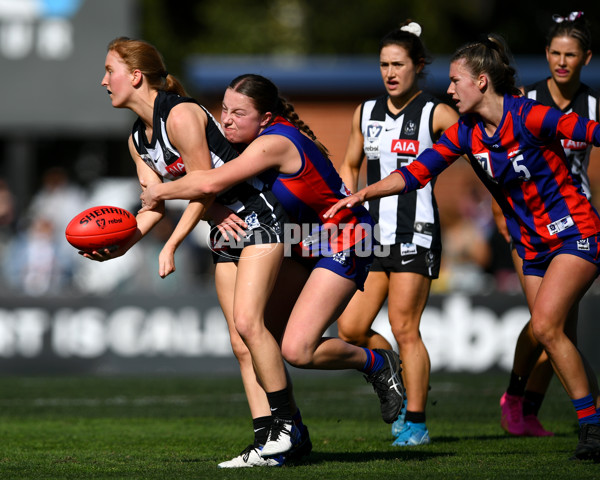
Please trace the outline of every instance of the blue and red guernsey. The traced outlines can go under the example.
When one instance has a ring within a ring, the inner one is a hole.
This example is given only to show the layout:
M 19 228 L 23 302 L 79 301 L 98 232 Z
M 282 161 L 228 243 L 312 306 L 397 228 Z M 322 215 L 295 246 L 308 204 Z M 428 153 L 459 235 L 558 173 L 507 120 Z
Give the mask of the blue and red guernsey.
M 600 146 L 600 124 L 572 113 L 566 114 L 523 97 L 504 95 L 504 116 L 492 137 L 486 133 L 480 117 L 474 114 L 462 116 L 456 124 L 449 128 L 435 145 L 421 154 L 415 162 L 394 172 L 402 175 L 406 182 L 406 191 L 421 188 L 463 154 L 468 158 L 474 170 L 502 208 L 511 235 L 518 253 L 524 259 L 531 260 L 557 249 L 567 240 L 585 239 L 600 232 L 600 217 L 585 195 L 579 182 L 571 176 L 560 139 L 568 139 Z
M 324 222 L 323 214 L 339 200 L 350 194 L 330 160 L 324 156 L 312 140 L 303 134 L 294 126 L 282 117 L 278 117 L 260 135 L 280 135 L 289 139 L 296 147 L 302 160 L 302 167 L 294 174 L 277 174 L 272 181 L 272 191 L 283 206 L 292 222 L 301 226 L 303 237 L 301 247 L 319 255 L 315 248 L 319 243 L 318 239 L 327 236 L 329 252 L 336 253 L 350 249 L 372 234 L 373 224 L 371 216 L 363 206 L 341 210 L 332 218 Z M 320 245 L 321 251 L 326 246 Z

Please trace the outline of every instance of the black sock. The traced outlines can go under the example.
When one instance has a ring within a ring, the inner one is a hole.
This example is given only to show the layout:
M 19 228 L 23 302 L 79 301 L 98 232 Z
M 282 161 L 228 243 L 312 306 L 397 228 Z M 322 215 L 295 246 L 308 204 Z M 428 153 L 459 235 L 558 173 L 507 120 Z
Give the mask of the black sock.
M 289 399 L 289 393 L 287 388 L 279 391 L 273 392 L 267 392 L 267 396 L 271 411 L 273 417 L 278 418 L 285 420 L 291 421 L 292 419 L 291 409 Z
M 408 411 L 407 409 L 405 417 L 405 421 L 409 421 L 413 423 L 425 423 L 426 419 L 426 417 L 425 412 L 418 412 Z
M 525 391 L 526 383 L 527 385 L 528 376 L 519 376 L 514 373 L 514 371 L 511 371 L 510 381 L 506 392 L 510 395 L 519 396 L 523 396 Z
M 540 393 L 527 390 L 526 389 L 524 393 L 523 412 L 524 416 L 532 414 L 537 416 L 539 411 L 545 395 Z
M 254 446 L 262 446 L 266 443 L 269 431 L 272 421 L 272 416 L 266 416 L 253 419 L 254 439 Z

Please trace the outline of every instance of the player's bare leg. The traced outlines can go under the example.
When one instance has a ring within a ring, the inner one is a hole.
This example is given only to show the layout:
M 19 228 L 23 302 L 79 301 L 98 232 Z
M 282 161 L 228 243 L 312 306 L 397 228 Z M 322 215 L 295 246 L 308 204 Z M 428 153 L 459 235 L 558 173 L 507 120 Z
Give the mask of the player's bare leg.
M 390 292 L 402 292 L 402 295 L 390 293 L 388 300 L 388 310 L 393 334 L 398 344 L 400 357 L 403 362 L 403 375 L 407 398 L 406 411 L 403 424 L 396 436 L 393 446 L 409 446 L 426 444 L 430 442 L 429 435 L 425 422 L 426 418 L 425 412 L 429 387 L 429 382 L 431 365 L 429 356 L 420 334 L 420 321 L 428 299 L 431 282 L 430 278 L 414 273 L 403 272 L 390 274 Z
M 352 345 L 338 338 L 322 336 L 326 330 L 339 316 L 356 290 L 356 283 L 325 268 L 314 268 L 294 307 L 285 332 L 282 344 L 282 352 L 287 361 L 299 368 L 334 369 L 356 369 L 365 373 L 366 378 L 373 386 L 379 397 L 382 417 L 386 423 L 393 423 L 403 405 L 404 391 L 400 373 L 400 362 L 397 354 L 389 350 L 372 350 Z
M 384 272 L 370 271 L 365 282 L 364 291 L 357 291 L 342 314 L 337 321 L 339 337 L 349 343 L 370 348 L 392 349 L 392 347 L 384 337 L 371 328 L 373 322 L 387 298 L 389 282 L 388 275 Z
M 600 419 L 596 411 L 584 362 L 576 346 L 565 332 L 565 326 L 569 313 L 582 297 L 597 276 L 597 266 L 575 255 L 559 254 L 551 261 L 543 278 L 529 276 L 525 277 L 526 294 L 530 300 L 534 300 L 531 322 L 534 335 L 544 347 L 552 363 L 555 372 L 572 401 L 578 416 L 580 427 L 579 442 L 575 451 L 575 459 L 600 459 Z

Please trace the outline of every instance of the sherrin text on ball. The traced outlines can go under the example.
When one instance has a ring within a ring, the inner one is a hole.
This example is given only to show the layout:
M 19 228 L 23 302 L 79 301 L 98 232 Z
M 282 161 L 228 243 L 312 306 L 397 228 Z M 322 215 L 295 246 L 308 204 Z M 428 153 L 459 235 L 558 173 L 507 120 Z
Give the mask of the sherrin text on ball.
M 116 206 L 97 206 L 86 209 L 74 217 L 67 226 L 65 233 L 67 241 L 77 249 L 88 252 L 123 244 L 128 241 L 138 228 L 135 216 L 127 210 Z

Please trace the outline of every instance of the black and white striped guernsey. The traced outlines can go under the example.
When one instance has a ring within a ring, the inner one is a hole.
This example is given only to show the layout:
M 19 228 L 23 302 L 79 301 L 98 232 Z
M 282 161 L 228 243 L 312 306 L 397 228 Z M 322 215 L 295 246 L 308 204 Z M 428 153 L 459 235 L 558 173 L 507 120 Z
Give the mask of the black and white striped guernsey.
M 164 178 L 169 180 L 173 180 L 185 174 L 185 166 L 180 154 L 170 142 L 167 135 L 166 124 L 167 118 L 172 108 L 181 103 L 195 102 L 204 110 L 208 117 L 206 137 L 214 169 L 239 155 L 225 138 L 218 123 L 206 108 L 201 105 L 193 98 L 183 97 L 171 92 L 159 91 L 155 101 L 153 117 L 153 130 L 152 139 L 148 140 L 145 133 L 146 129 L 144 122 L 139 118 L 135 121 L 132 130 L 132 137 L 136 150 L 146 164 Z M 253 178 L 252 180 L 229 190 L 218 197 L 220 201 L 236 211 L 240 209 L 241 205 L 248 196 L 263 190 L 265 186 L 259 179 Z
M 548 79 L 545 79 L 524 88 L 525 93 L 527 97 L 536 100 L 544 105 L 552 107 L 560 110 L 565 114 L 574 112 L 581 116 L 598 122 L 600 117 L 599 108 L 599 93 L 584 84 L 580 84 L 579 88 L 570 104 L 566 108 L 561 109 L 556 105 L 548 88 Z M 581 142 L 576 142 L 563 138 L 562 143 L 567 159 L 569 162 L 572 175 L 579 179 L 583 190 L 588 199 L 591 198 L 591 192 L 589 178 L 587 171 L 589 164 L 592 146 Z
M 392 171 L 410 163 L 424 150 L 434 143 L 434 136 L 432 123 L 434 108 L 441 102 L 427 93 L 420 93 L 398 115 L 392 115 L 387 106 L 387 95 L 364 102 L 361 107 L 361 129 L 364 139 L 363 149 L 367 162 L 367 183 L 372 184 L 389 175 Z M 428 249 L 441 249 L 439 217 L 436 201 L 433 192 L 434 180 L 424 188 L 407 194 L 390 196 L 368 202 L 369 212 L 379 227 L 379 243 L 389 245 L 404 243 L 412 243 Z

